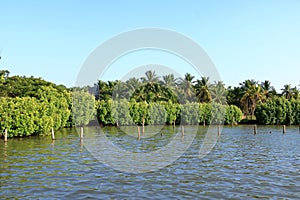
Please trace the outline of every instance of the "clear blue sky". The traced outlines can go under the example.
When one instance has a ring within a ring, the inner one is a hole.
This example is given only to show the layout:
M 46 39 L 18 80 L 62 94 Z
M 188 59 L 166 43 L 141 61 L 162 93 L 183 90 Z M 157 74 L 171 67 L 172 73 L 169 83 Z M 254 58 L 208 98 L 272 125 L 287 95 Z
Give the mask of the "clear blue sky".
M 21 75 L 41 77 L 46 80 L 69 86 L 73 86 L 81 66 L 90 53 L 100 44 L 110 38 L 122 32 L 145 27 L 154 27 L 170 29 L 186 35 L 195 41 L 204 49 L 214 62 L 225 84 L 235 86 L 246 79 L 254 79 L 259 81 L 268 80 L 279 90 L 284 84 L 289 83 L 297 87 L 300 83 L 300 0 L 294 0 L 230 0 L 226 1 L 218 0 L 207 1 L 195 0 L 178 1 L 174 0 L 105 0 L 80 0 L 18 1 L 12 0 L 8 1 L 0 0 L 0 49 L 1 53 L 0 68 L 9 70 L 12 75 Z M 119 79 L 118 73 L 107 71 L 106 79 Z M 151 63 L 151 59 L 145 62 L 140 64 Z M 128 63 L 128 66 L 137 64 L 135 63 Z M 124 65 L 123 75 L 127 66 Z

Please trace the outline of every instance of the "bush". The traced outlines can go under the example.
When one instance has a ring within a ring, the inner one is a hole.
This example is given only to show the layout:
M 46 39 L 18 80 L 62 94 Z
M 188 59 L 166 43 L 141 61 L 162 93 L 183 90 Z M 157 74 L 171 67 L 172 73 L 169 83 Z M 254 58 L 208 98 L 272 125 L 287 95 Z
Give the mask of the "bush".
M 242 119 L 243 114 L 241 110 L 236 106 L 235 105 L 231 105 L 226 107 L 226 112 L 225 123 L 228 124 L 234 124 L 239 123 Z

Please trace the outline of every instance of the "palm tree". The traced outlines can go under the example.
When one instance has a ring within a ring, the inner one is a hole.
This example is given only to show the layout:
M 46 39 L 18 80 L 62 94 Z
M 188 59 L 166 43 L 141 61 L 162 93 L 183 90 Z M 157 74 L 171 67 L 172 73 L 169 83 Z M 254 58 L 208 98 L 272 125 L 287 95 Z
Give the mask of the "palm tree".
M 292 96 L 292 91 L 291 84 L 288 84 L 284 85 L 284 87 L 280 90 L 282 90 L 282 94 L 286 99 L 290 100 Z
M 159 78 L 156 74 L 155 71 L 152 71 L 150 70 L 145 72 L 146 77 L 142 77 L 142 79 L 141 77 L 142 83 L 146 84 L 148 83 L 152 85 L 154 83 L 158 82 Z
M 215 82 L 212 86 L 210 91 L 212 100 L 217 103 L 223 104 L 227 104 L 226 99 L 227 92 L 224 84 L 222 81 L 217 81 L 219 82 Z
M 272 85 L 271 87 L 271 82 L 268 80 L 263 81 L 265 82 L 261 82 L 261 88 L 262 88 L 265 99 L 263 100 L 266 100 L 270 98 L 271 98 L 276 95 L 276 91 L 274 87 Z
M 126 84 L 123 82 L 119 80 L 118 79 L 115 83 L 115 85 L 113 89 L 112 94 L 113 99 L 119 100 L 123 98 L 126 98 L 128 93 L 128 89 Z
M 184 99 L 187 101 L 191 102 L 196 100 L 195 96 L 195 92 L 193 84 L 194 75 L 193 77 L 190 73 L 186 73 L 184 79 L 180 78 L 180 84 L 179 84 L 181 89 L 183 90 L 184 95 Z
M 203 103 L 207 103 L 211 101 L 212 99 L 211 93 L 210 92 L 211 86 L 209 82 L 209 78 L 207 77 L 201 77 L 201 80 L 197 79 L 196 82 L 195 86 L 196 94 L 197 97 L 199 102 Z
M 161 88 L 163 92 L 163 96 L 172 101 L 178 103 L 177 95 L 176 94 L 177 88 L 176 88 L 178 84 L 178 78 L 175 78 L 173 74 L 169 74 L 162 77 L 163 78 L 161 82 Z
M 257 84 L 257 82 L 253 80 L 247 80 L 241 84 L 243 91 L 243 95 L 241 99 L 241 102 L 243 109 L 245 115 L 248 116 L 249 112 L 253 117 L 257 104 L 261 102 L 263 98 L 263 95 L 261 86 Z
M 243 95 L 243 89 L 241 87 L 237 87 L 231 88 L 231 87 L 230 85 L 227 89 L 227 101 L 229 105 L 235 105 L 239 107 L 240 108 L 242 108 L 241 103 L 241 98 Z
M 138 102 L 142 102 L 146 101 L 147 97 L 146 96 L 145 88 L 141 86 L 142 87 L 140 87 L 133 92 L 133 94 L 132 94 L 130 99 L 133 99 Z
M 253 89 L 253 97 L 252 108 L 251 112 L 252 116 L 254 115 L 254 111 L 255 111 L 257 104 L 261 103 L 263 98 L 263 91 L 260 85 L 256 86 Z
M 137 97 L 137 101 L 147 101 L 148 103 L 150 102 L 163 101 L 167 99 L 163 96 L 163 93 L 161 87 L 159 83 L 159 78 L 155 73 L 155 71 L 152 71 L 150 70 L 145 73 L 146 76 L 141 78 L 142 84 L 139 90 L 134 93 L 134 95 L 138 95 Z
M 175 78 L 173 74 L 168 74 L 170 75 L 166 75 L 162 77 L 162 79 L 161 84 L 167 88 L 170 88 L 171 90 L 175 90 L 178 83 L 176 82 L 178 82 L 178 78 Z
M 127 89 L 128 87 L 128 93 L 127 98 L 129 98 L 130 99 L 135 91 L 138 90 L 139 90 L 140 86 L 141 88 L 141 84 L 139 80 L 140 79 L 138 79 L 134 77 L 129 79 L 125 82 L 126 84 Z

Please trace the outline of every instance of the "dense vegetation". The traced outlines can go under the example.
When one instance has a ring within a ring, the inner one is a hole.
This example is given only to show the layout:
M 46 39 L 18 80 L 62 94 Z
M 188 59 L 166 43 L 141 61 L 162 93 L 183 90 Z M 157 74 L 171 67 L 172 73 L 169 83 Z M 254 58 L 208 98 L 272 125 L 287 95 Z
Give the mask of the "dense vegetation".
M 208 76 L 195 80 L 195 77 L 188 73 L 181 79 L 175 78 L 173 74 L 159 77 L 152 71 L 147 71 L 142 79 L 131 78 L 125 82 L 119 81 L 111 81 L 105 82 L 100 80 L 93 87 L 77 88 L 68 88 L 35 77 L 9 76 L 9 72 L 5 70 L 0 70 L 0 132 L 8 128 L 9 137 L 17 136 L 40 135 L 49 134 L 51 128 L 57 129 L 74 125 L 83 126 L 87 124 L 96 117 L 101 125 L 123 125 L 194 124 L 220 124 L 224 122 L 228 124 L 238 124 L 242 119 L 253 120 L 261 124 L 300 124 L 300 97 L 298 88 L 285 85 L 279 94 L 268 80 L 260 83 L 253 80 L 246 80 L 237 87 L 227 87 L 221 82 L 210 83 Z
M 104 125 L 113 124 L 122 124 L 129 125 L 134 123 L 143 124 L 156 124 L 155 120 L 150 119 L 157 118 L 155 113 L 151 115 L 151 104 L 155 103 L 164 107 L 167 116 L 162 116 L 161 122 L 169 124 L 175 123 L 196 124 L 222 123 L 225 116 L 225 123 L 230 124 L 235 124 L 241 121 L 242 117 L 245 121 L 251 121 L 262 124 L 299 124 L 300 102 L 299 89 L 288 84 L 283 87 L 278 93 L 268 80 L 260 83 L 254 80 L 246 80 L 237 87 L 230 87 L 226 88 L 222 82 L 217 82 L 211 83 L 208 77 L 202 77 L 196 80 L 195 77 L 188 73 L 181 79 L 175 78 L 173 74 L 159 77 L 152 71 L 147 71 L 141 79 L 131 78 L 125 82 L 117 81 L 112 81 L 104 82 L 100 80 L 95 87 L 95 96 L 99 102 L 97 105 L 97 115 L 99 122 Z M 123 116 L 132 116 L 134 120 L 128 118 Z M 162 110 L 160 108 L 152 110 Z M 115 110 L 117 106 L 119 110 Z
M 85 113 L 79 114 L 76 113 L 81 108 L 73 108 L 78 117 L 75 121 L 72 112 L 73 105 L 72 96 L 72 92 L 64 86 L 51 83 L 43 80 L 39 78 L 15 76 L 10 77 L 8 71 L 0 71 L 0 130 L 1 134 L 6 128 L 8 131 L 8 136 L 11 137 L 16 136 L 43 135 L 49 134 L 51 128 L 57 129 L 74 125 L 76 123 L 81 125 L 85 125 L 89 122 L 91 117 L 87 120 Z M 88 96 L 94 97 L 88 93 L 84 93 L 81 97 Z M 76 104 L 79 107 L 83 104 Z M 86 101 L 82 102 L 86 104 Z M 94 104 L 92 106 L 94 110 Z

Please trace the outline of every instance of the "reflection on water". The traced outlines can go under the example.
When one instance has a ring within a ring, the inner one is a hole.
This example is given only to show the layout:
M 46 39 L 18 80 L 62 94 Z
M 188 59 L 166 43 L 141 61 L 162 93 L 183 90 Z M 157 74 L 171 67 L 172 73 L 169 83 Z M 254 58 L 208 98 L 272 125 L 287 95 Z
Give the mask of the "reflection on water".
M 99 198 L 103 199 L 112 198 L 121 199 L 142 198 L 157 199 L 174 197 L 178 199 L 185 198 L 209 199 L 214 198 L 273 198 L 271 197 L 294 199 L 299 198 L 300 175 L 300 136 L 298 127 L 287 127 L 287 133 L 282 135 L 282 127 L 258 126 L 258 135 L 253 135 L 253 126 L 245 126 L 233 127 L 229 126 L 224 128 L 218 142 L 211 153 L 199 160 L 199 149 L 207 129 L 200 127 L 196 136 L 190 147 L 178 160 L 164 168 L 153 172 L 134 174 L 117 171 L 101 163 L 90 154 L 84 146 L 85 140 L 80 141 L 78 133 L 73 129 L 65 129 L 56 133 L 56 139 L 52 144 L 51 137 L 34 137 L 14 139 L 9 139 L 8 143 L 0 142 L 0 199 L 73 198 L 79 199 L 90 198 Z M 103 130 L 108 138 L 117 146 L 132 152 L 145 152 L 154 151 L 168 144 L 176 132 L 170 127 L 166 127 L 162 130 L 163 134 L 156 134 L 137 140 L 137 129 L 132 127 L 132 135 L 126 133 L 130 131 L 130 127 L 126 127 L 125 134 L 114 127 L 105 127 Z M 97 132 L 100 128 L 90 128 L 85 130 L 86 137 L 93 133 Z M 196 131 L 197 127 L 190 127 L 185 129 L 186 133 L 183 142 L 190 132 Z M 129 165 L 129 160 L 121 164 Z

